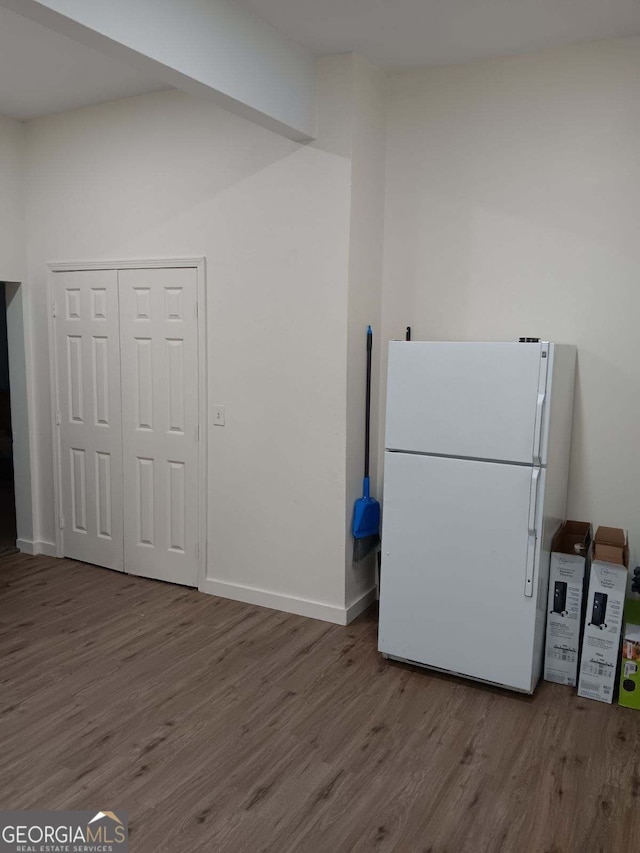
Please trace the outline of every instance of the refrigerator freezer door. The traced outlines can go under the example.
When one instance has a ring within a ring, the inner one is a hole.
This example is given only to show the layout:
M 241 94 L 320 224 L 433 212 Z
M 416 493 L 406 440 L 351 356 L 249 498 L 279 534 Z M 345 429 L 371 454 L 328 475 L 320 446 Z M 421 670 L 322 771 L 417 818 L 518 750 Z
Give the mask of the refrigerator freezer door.
M 537 593 L 525 595 L 525 579 L 528 570 L 529 526 L 532 474 L 535 469 L 523 466 L 389 452 L 385 454 L 385 481 L 380 608 L 379 649 L 386 654 L 520 690 L 531 691 L 537 679 L 533 674 Z M 542 505 L 545 474 L 542 469 L 537 482 L 537 504 Z M 531 585 L 537 590 L 539 551 L 537 547 Z
M 550 344 L 417 342 L 390 342 L 389 349 L 386 437 L 385 446 L 389 449 L 450 456 L 545 465 L 545 459 L 540 457 L 540 447 L 544 448 L 546 379 Z

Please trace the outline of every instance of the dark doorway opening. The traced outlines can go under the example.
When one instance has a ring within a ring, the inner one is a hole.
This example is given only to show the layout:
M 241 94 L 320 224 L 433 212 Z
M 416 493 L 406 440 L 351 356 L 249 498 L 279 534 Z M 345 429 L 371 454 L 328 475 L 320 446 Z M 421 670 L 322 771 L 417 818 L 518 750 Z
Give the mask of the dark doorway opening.
M 9 372 L 9 355 L 7 329 L 6 294 L 6 285 L 0 282 L 0 554 L 16 549 L 16 524 L 13 449 L 13 439 L 11 417 L 11 394 Z

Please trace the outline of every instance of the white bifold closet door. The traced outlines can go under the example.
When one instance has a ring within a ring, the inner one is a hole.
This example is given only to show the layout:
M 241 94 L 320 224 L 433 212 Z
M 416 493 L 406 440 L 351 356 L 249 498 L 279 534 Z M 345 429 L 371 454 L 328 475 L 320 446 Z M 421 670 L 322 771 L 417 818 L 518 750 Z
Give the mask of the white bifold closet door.
M 197 278 L 194 269 L 140 269 L 118 271 L 119 284 L 124 482 L 124 555 L 126 571 L 168 581 L 197 586 L 198 546 L 198 353 L 197 330 Z
M 73 558 L 153 578 L 193 586 L 197 585 L 199 540 L 197 272 L 194 268 L 76 271 L 55 274 L 56 332 L 61 463 L 61 500 L 64 554 Z
M 122 439 L 118 290 L 118 275 L 116 270 L 57 272 L 54 279 L 58 376 L 58 410 L 56 418 L 60 426 L 60 451 L 61 523 L 66 556 L 119 570 L 123 570 Z

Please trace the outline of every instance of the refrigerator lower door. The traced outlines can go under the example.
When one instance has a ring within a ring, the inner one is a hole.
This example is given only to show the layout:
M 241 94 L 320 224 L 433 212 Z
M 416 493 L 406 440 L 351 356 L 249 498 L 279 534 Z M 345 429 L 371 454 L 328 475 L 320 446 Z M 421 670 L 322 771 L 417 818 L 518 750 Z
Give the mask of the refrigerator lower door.
M 544 492 L 544 469 L 504 464 L 392 452 L 386 452 L 380 608 L 379 649 L 388 655 L 530 693 L 540 674 L 533 671 L 536 624 L 539 548 L 535 542 L 533 566 L 531 562 L 532 537 L 531 516 L 540 517 L 540 512 L 531 511 L 530 500 L 541 506 Z M 532 594 L 526 594 L 526 577 L 532 577 Z

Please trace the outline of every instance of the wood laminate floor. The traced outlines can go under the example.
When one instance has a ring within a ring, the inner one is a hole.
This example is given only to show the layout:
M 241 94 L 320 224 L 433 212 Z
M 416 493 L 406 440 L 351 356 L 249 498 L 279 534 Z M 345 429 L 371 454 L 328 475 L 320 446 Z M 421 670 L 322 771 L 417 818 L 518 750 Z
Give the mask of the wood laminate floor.
M 521 853 L 624 853 L 640 850 L 640 713 L 577 698 L 573 690 L 544 683 L 531 699 L 382 660 L 376 651 L 376 614 L 366 614 L 346 628 L 230 601 L 65 560 L 19 555 L 0 559 L 0 808 L 128 809 L 133 853 L 209 851 L 295 853 L 345 853 L 376 850 L 415 853 L 514 851 Z

